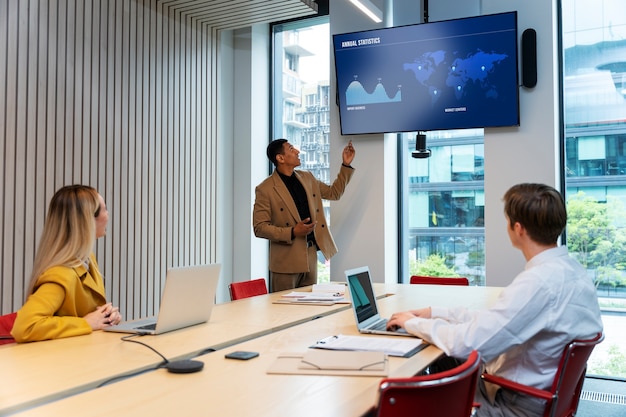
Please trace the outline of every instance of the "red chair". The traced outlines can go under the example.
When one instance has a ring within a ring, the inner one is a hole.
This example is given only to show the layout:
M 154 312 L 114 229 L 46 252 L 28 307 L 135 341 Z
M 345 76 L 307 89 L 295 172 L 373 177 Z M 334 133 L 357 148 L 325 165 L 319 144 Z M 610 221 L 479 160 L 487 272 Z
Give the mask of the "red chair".
M 421 284 L 444 285 L 452 285 L 469 286 L 469 280 L 465 277 L 441 277 L 423 276 L 419 276 L 415 275 L 410 277 L 410 284 Z
M 11 331 L 13 327 L 14 322 L 18 313 L 15 312 L 0 316 L 0 345 L 4 344 L 13 343 L 15 342 L 14 338 L 11 335 Z
M 382 380 L 379 387 L 379 399 L 374 415 L 378 417 L 412 417 L 418 415 L 422 417 L 469 417 L 472 412 L 474 396 L 481 362 L 480 354 L 476 351 L 472 351 L 467 360 L 462 364 L 452 369 L 443 372 L 406 378 L 387 378 Z
M 234 282 L 229 285 L 229 289 L 231 300 L 236 300 L 250 297 L 260 295 L 267 294 L 268 292 L 267 286 L 264 278 L 260 278 L 242 282 Z
M 595 346 L 605 338 L 602 332 L 592 339 L 586 340 L 574 340 L 565 347 L 550 390 L 543 390 L 517 383 L 507 379 L 488 374 L 481 375 L 484 380 L 498 385 L 504 388 L 522 393 L 527 395 L 546 400 L 546 406 L 543 417 L 566 417 L 575 416 L 585 376 L 587 361 Z

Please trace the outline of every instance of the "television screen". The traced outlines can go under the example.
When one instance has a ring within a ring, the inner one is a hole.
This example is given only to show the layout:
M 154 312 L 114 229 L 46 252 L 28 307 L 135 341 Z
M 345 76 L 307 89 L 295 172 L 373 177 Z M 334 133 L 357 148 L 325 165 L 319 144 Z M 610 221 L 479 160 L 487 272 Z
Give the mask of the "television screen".
M 460 19 L 334 35 L 333 40 L 341 130 L 342 135 L 510 126 L 519 125 L 519 105 L 517 35 L 517 12 L 508 12 Z

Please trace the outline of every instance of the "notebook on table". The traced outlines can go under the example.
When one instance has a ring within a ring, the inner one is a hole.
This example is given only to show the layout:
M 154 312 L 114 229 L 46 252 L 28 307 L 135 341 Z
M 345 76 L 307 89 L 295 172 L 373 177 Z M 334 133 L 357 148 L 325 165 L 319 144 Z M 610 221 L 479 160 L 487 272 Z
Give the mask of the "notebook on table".
M 212 264 L 208 265 L 177 267 L 168 269 L 158 316 L 123 322 L 117 325 L 104 328 L 105 331 L 126 333 L 147 334 L 155 335 L 206 322 L 209 320 L 215 301 L 215 296 L 221 268 L 221 264 Z
M 402 328 L 395 330 L 387 330 L 387 319 L 381 317 L 378 311 L 376 299 L 374 294 L 370 272 L 368 266 L 363 266 L 345 271 L 346 278 L 351 295 L 353 309 L 359 333 L 401 336 L 412 336 Z

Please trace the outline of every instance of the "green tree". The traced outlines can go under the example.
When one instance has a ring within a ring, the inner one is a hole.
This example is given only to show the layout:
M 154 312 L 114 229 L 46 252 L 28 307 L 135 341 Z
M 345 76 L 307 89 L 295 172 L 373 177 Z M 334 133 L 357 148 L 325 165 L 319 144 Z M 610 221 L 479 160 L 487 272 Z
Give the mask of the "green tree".
M 609 375 L 617 377 L 626 377 L 626 356 L 622 350 L 620 350 L 619 346 L 613 344 L 608 349 L 607 356 L 589 362 L 588 367 L 588 374 Z
M 567 201 L 568 216 L 567 241 L 569 250 L 581 263 L 587 269 L 594 272 L 596 284 L 605 288 L 613 288 L 624 285 L 624 279 L 622 271 L 626 269 L 626 260 L 623 255 L 626 250 L 626 210 L 622 201 L 617 198 L 608 196 L 605 204 L 580 192 Z
M 567 233 L 567 244 L 570 252 L 576 255 L 580 263 L 587 268 L 595 266 L 590 258 L 590 254 L 595 251 L 599 244 L 606 239 L 607 228 L 609 227 L 608 218 L 606 214 L 606 205 L 600 203 L 592 197 L 587 196 L 582 192 L 580 192 L 569 199 L 567 203 L 568 218 Z
M 448 277 L 456 277 L 460 276 L 454 271 L 454 268 L 447 265 L 445 257 L 435 253 L 436 254 L 430 254 L 426 260 L 417 259 L 417 260 L 410 259 L 409 271 L 411 275 L 433 276 Z
M 622 255 L 626 247 L 626 210 L 622 201 L 616 198 L 609 196 L 606 203 L 602 203 L 591 197 L 587 196 L 582 192 L 580 192 L 568 200 L 567 205 L 568 214 L 567 237 L 568 248 L 586 268 L 593 269 L 603 266 L 610 266 L 620 270 L 626 269 L 626 265 Z

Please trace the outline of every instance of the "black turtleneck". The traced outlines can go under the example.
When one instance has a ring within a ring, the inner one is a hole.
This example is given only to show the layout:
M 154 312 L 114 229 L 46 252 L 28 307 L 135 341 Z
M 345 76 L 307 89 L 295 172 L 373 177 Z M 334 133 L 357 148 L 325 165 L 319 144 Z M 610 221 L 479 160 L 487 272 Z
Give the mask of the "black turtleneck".
M 285 175 L 277 171 L 290 193 L 296 206 L 301 219 L 311 218 L 309 206 L 306 192 L 303 186 L 294 173 L 290 176 Z M 315 242 L 314 233 L 309 233 L 306 240 Z
M 310 211 L 307 197 L 306 192 L 303 186 L 297 178 L 294 172 L 291 176 L 287 176 L 279 172 L 278 172 L 280 176 L 290 193 L 293 199 L 296 206 L 301 219 L 303 220 L 310 217 Z

